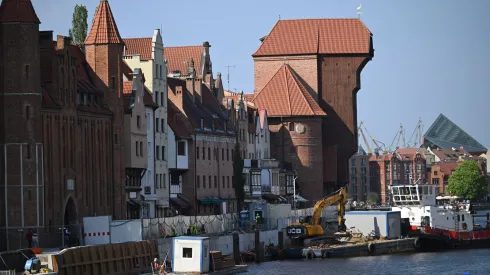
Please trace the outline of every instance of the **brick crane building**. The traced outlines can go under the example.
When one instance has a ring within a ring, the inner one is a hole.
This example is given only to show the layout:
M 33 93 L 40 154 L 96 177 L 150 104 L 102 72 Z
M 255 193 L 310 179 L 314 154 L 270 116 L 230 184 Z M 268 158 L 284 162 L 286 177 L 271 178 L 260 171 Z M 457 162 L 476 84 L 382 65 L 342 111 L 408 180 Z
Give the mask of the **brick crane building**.
M 94 19 L 91 30 L 86 42 L 86 57 L 78 46 L 72 45 L 68 38 L 59 35 L 54 43 L 52 31 L 39 31 L 40 22 L 30 0 L 3 0 L 0 9 L 0 180 L 2 196 L 0 206 L 0 249 L 15 249 L 26 245 L 24 236 L 28 229 L 37 230 L 40 236 L 41 245 L 47 247 L 59 245 L 61 241 L 60 226 L 69 225 L 74 236 L 80 237 L 79 224 L 83 216 L 102 215 L 113 215 L 117 218 L 123 218 L 125 213 L 123 178 L 124 174 L 122 149 L 122 84 L 121 80 L 122 44 L 108 2 L 101 1 Z
M 250 97 L 250 101 L 257 105 L 257 109 L 267 109 L 269 126 L 271 131 L 271 157 L 292 163 L 299 176 L 297 181 L 302 195 L 308 199 L 318 199 L 328 194 L 348 182 L 348 160 L 357 150 L 357 93 L 360 88 L 360 74 L 365 65 L 371 60 L 374 54 L 371 33 L 359 19 L 304 19 L 300 20 L 280 20 L 265 38 L 259 48 L 254 54 L 255 93 Z

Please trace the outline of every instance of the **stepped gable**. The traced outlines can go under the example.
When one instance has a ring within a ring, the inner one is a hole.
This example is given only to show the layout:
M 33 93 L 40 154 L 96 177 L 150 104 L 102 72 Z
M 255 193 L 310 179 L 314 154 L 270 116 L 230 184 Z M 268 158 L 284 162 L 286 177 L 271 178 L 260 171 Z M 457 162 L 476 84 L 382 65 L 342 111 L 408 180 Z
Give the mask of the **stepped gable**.
M 464 150 L 470 153 L 482 153 L 488 151 L 484 146 L 441 113 L 427 131 L 424 136 L 424 142 L 423 147 L 427 146 L 443 148 L 460 148 L 462 145 Z
M 326 116 L 326 114 L 310 94 L 301 82 L 298 75 L 294 71 L 288 64 L 284 64 L 269 81 L 265 86 L 251 101 L 256 105 L 258 109 L 266 109 L 269 117 L 288 116 Z
M 252 55 L 253 57 L 266 56 L 298 55 L 315 54 L 362 54 L 371 55 L 372 34 L 360 19 L 353 18 L 345 19 L 332 19 L 308 19 L 286 20 L 279 20 L 268 35 L 264 38 L 263 42 L 257 51 Z
M 92 23 L 90 31 L 85 41 L 85 45 L 100 44 L 123 44 L 123 40 L 121 38 L 113 15 L 109 4 L 107 0 L 101 0 L 101 1 L 95 13 Z
M 41 23 L 36 13 L 30 0 L 2 0 L 0 7 L 0 23 L 35 23 L 39 24 Z

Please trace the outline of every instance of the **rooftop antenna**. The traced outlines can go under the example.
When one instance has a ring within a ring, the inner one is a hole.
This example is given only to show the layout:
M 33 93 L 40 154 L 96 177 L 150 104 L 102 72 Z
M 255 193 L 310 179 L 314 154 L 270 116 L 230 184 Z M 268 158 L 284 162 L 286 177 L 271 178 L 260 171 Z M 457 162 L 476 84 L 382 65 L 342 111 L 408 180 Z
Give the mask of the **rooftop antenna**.
M 359 20 L 362 13 L 361 8 L 362 10 L 362 4 L 359 4 L 358 8 L 357 6 L 357 13 Z
M 227 77 L 228 91 L 232 91 L 230 89 L 230 68 L 235 68 L 235 65 L 228 65 L 224 67 L 227 67 Z

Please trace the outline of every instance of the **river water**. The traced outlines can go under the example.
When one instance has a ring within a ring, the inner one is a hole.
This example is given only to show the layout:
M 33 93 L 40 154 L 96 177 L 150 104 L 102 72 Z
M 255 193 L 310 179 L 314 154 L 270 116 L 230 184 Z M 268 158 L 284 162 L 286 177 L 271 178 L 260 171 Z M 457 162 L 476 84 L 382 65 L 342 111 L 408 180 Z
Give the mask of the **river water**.
M 466 274 L 477 275 L 486 275 L 490 274 L 490 249 L 483 249 L 479 250 L 469 250 L 429 253 L 403 254 L 383 256 L 349 258 L 341 259 L 322 259 L 269 262 L 251 266 L 247 274 L 262 275 L 326 275 L 330 274 L 335 275 L 367 275 L 371 274 L 378 275 L 443 275 L 462 275 Z

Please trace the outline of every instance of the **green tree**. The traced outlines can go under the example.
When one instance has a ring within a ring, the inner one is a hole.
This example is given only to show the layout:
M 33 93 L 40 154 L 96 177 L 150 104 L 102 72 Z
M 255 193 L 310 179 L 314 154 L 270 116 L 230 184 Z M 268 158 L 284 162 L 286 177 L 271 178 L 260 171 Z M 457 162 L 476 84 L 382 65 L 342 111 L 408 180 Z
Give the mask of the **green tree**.
M 86 6 L 77 4 L 74 9 L 73 17 L 72 22 L 72 27 L 69 31 L 69 37 L 76 43 L 83 45 L 87 35 L 88 23 L 87 24 L 88 12 Z
M 245 197 L 244 187 L 245 183 L 245 179 L 243 176 L 243 167 L 244 165 L 243 160 L 240 154 L 240 147 L 238 141 L 237 141 L 235 146 L 233 160 L 233 169 L 234 173 L 233 182 L 235 191 L 235 195 L 237 202 L 237 208 L 239 212 L 243 209 Z
M 473 200 L 478 200 L 488 195 L 488 185 L 487 181 L 485 177 L 482 173 L 479 164 L 475 161 L 469 160 L 462 163 L 452 174 L 449 178 L 448 183 L 448 190 L 450 194 L 466 199 Z

